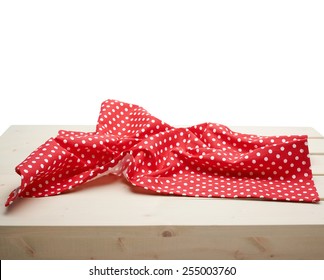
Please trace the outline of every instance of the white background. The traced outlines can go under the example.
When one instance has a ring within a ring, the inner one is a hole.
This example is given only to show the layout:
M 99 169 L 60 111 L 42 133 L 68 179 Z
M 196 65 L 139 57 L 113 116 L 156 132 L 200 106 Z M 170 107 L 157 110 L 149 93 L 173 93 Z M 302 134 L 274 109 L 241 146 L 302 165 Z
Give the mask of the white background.
M 188 125 L 208 121 L 231 125 L 296 126 L 312 126 L 324 135 L 324 114 L 322 98 L 324 89 L 324 1 L 275 1 L 179 1 L 175 0 L 147 1 L 0 1 L 0 135 L 12 124 L 96 124 L 101 102 L 109 98 L 141 105 L 154 115 L 173 125 Z

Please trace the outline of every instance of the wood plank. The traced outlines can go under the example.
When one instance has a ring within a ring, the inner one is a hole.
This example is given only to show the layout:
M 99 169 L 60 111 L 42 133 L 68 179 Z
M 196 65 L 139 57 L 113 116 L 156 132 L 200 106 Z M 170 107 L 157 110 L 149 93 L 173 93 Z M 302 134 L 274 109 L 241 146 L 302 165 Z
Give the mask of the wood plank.
M 313 175 L 315 175 L 324 176 L 324 156 L 322 155 L 315 155 L 311 154 L 310 156 L 311 162 L 311 166 Z
M 320 195 L 320 197 L 324 199 L 324 176 L 313 176 L 313 179 L 318 191 Z
M 303 203 L 291 203 L 241 199 L 194 198 L 186 197 L 151 195 L 138 193 L 131 187 L 119 178 L 103 177 L 82 186 L 79 191 L 68 194 L 50 197 L 30 199 L 26 198 L 18 200 L 11 208 L 3 208 L 5 200 L 16 180 L 14 176 L 8 176 L 4 179 L 7 184 L 1 187 L 0 206 L 0 226 L 84 226 L 146 226 L 169 225 L 203 226 L 212 225 L 306 225 L 324 225 L 324 203 L 315 204 Z M 318 189 L 323 198 L 323 177 L 315 177 L 315 183 L 322 184 Z
M 142 259 L 256 259 L 324 259 L 324 226 L 283 226 L 279 227 L 269 226 L 246 227 L 242 226 L 209 226 L 203 227 L 169 226 L 120 227 L 14 227 L 0 230 L 0 244 L 1 248 L 0 259 Z
M 260 126 L 229 126 L 233 131 L 250 134 L 254 134 L 266 136 L 283 135 L 307 135 L 310 137 L 322 137 L 322 135 L 313 128 L 309 127 L 286 127 L 282 126 L 282 127 Z
M 309 138 L 308 141 L 309 147 L 309 151 L 311 154 L 324 155 L 324 138 Z

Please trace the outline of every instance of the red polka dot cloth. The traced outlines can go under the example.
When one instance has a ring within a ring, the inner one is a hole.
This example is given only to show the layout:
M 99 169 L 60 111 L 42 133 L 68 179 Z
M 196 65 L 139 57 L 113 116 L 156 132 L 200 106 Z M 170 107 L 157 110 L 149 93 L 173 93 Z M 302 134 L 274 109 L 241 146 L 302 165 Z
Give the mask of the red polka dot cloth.
M 251 198 L 282 201 L 307 202 L 319 202 L 319 196 L 313 182 L 306 135 L 300 136 L 261 136 L 238 133 L 223 125 L 212 123 L 206 123 L 184 128 L 176 128 L 165 123 L 150 114 L 142 107 L 113 100 L 108 100 L 102 103 L 101 110 L 95 132 L 77 132 L 61 130 L 55 138 L 51 138 L 33 152 L 20 164 L 16 167 L 16 171 L 21 177 L 21 185 L 9 195 L 6 206 L 10 205 L 17 197 L 40 197 L 56 195 L 64 193 L 100 176 L 111 174 L 124 176 L 131 185 L 163 194 L 198 197 Z

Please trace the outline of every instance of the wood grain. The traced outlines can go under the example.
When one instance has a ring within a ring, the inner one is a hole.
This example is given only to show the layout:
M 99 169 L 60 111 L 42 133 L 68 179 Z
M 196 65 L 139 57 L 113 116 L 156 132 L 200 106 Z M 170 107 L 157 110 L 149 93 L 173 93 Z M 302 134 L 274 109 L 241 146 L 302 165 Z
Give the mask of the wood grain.
M 317 226 L 242 226 L 238 227 L 232 226 L 206 226 L 202 227 L 188 226 L 146 226 L 144 227 L 25 227 L 20 228 L 14 227 L 1 231 L 0 235 L 1 257 L 8 259 L 256 259 L 324 259 L 324 228 Z

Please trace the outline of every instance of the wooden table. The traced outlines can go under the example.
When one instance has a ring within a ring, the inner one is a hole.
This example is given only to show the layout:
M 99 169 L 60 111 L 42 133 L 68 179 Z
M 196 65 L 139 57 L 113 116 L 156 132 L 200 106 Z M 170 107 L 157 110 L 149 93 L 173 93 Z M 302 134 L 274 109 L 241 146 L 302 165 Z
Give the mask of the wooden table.
M 0 259 L 7 259 L 324 259 L 324 205 L 323 201 L 318 204 L 278 202 L 255 200 L 202 198 L 150 195 L 137 192 L 122 179 L 114 176 L 106 176 L 88 183 L 71 193 L 57 196 L 42 198 L 26 198 L 20 200 L 9 208 L 4 207 L 5 200 L 12 189 L 19 185 L 20 178 L 13 169 L 30 153 L 49 138 L 56 135 L 59 129 L 82 131 L 94 131 L 94 126 L 34 126 L 11 126 L 0 138 Z M 322 201 L 324 196 L 324 138 L 312 128 L 291 127 L 231 127 L 234 131 L 264 135 L 308 134 L 314 180 Z

